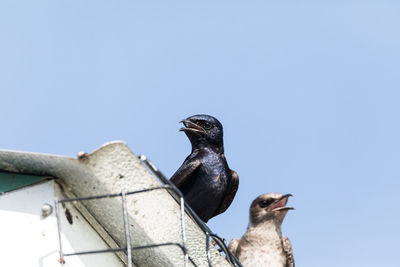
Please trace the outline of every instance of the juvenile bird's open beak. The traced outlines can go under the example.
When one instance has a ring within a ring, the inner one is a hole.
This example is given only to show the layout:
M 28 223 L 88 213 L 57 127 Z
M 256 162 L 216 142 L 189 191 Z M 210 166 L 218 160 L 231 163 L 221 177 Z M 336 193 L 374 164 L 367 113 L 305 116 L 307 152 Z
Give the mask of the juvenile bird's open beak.
M 271 211 L 277 211 L 292 210 L 295 208 L 291 207 L 286 207 L 287 201 L 289 200 L 287 199 L 293 195 L 291 194 L 285 194 L 287 195 L 283 195 L 280 199 L 277 200 L 268 207 L 268 210 Z
M 179 131 L 201 133 L 206 133 L 206 130 L 202 128 L 202 127 L 191 121 L 187 119 L 183 119 L 185 120 L 181 120 L 180 123 L 183 123 L 185 127 L 180 128 Z

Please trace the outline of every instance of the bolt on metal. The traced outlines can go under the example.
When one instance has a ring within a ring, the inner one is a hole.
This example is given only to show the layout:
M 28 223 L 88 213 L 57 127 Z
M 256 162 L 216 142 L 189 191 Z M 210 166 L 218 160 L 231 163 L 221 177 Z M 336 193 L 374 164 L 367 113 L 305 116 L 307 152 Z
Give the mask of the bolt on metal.
M 53 208 L 50 204 L 46 203 L 44 204 L 43 204 L 41 209 L 42 213 L 42 217 L 45 218 L 52 214 L 53 210 Z

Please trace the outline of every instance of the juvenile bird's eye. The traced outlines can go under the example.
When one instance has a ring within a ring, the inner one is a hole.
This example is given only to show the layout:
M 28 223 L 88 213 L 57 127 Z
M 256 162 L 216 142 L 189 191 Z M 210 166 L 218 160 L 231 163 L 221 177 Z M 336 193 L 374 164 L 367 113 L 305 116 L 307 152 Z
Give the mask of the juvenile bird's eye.
M 264 208 L 268 206 L 274 202 L 274 201 L 273 199 L 269 199 L 267 200 L 263 200 L 259 202 L 259 206 L 262 208 Z

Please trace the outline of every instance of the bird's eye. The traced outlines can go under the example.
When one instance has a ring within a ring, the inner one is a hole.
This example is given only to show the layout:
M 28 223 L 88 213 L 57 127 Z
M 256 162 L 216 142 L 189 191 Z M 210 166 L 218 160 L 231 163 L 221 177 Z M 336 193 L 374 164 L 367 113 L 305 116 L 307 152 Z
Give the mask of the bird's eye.
M 269 199 L 267 200 L 263 200 L 259 202 L 259 206 L 262 208 L 264 208 L 268 206 L 274 202 L 274 201 L 273 199 Z
M 209 122 L 205 122 L 204 124 L 204 128 L 207 130 L 211 129 L 212 127 L 212 126 Z
M 206 130 L 210 130 L 212 128 L 212 124 L 206 121 L 199 121 L 198 123 L 200 126 Z

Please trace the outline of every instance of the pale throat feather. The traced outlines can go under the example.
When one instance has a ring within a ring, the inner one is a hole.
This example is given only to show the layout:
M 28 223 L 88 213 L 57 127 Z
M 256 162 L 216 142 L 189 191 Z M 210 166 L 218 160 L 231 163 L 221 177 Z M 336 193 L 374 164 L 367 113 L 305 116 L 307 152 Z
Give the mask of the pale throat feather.
M 257 267 L 267 263 L 269 267 L 278 267 L 285 266 L 286 262 L 286 258 L 283 252 L 282 241 L 282 234 L 280 229 L 280 225 L 278 225 L 272 221 L 268 221 L 260 223 L 255 226 L 250 225 L 246 233 L 242 238 L 243 242 L 241 248 L 240 254 L 245 255 L 253 255 L 250 257 L 242 257 L 238 255 L 243 265 L 247 267 Z
M 249 234 L 250 236 L 254 236 L 256 239 L 260 239 L 263 241 L 269 242 L 273 240 L 281 240 L 282 236 L 281 228 L 279 224 L 272 220 L 268 220 L 254 225 L 251 222 L 249 223 L 246 235 Z

